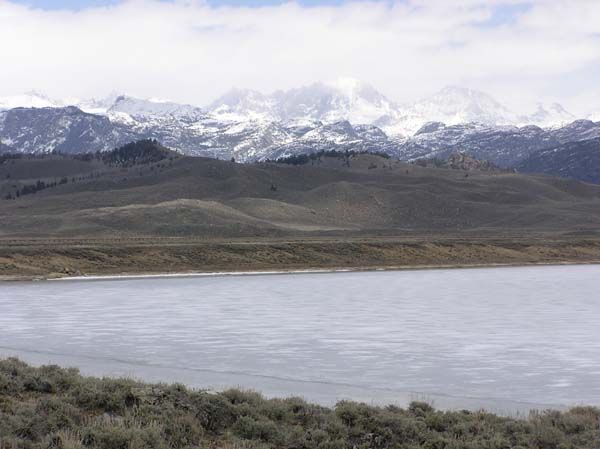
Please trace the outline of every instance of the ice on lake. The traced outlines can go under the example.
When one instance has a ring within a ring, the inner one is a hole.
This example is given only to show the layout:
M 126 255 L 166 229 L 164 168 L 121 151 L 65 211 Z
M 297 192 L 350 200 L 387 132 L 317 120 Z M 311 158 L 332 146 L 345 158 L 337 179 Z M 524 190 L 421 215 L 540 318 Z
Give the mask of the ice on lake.
M 600 265 L 500 268 L 165 278 L 0 284 L 0 356 L 15 355 L 34 363 L 55 363 L 78 367 L 86 374 L 130 375 L 150 380 L 180 381 L 196 387 L 219 388 L 234 386 L 258 389 L 268 395 L 297 395 L 329 405 L 342 398 L 388 403 L 427 398 L 442 406 L 476 408 L 483 405 L 495 409 L 582 403 L 600 405 Z

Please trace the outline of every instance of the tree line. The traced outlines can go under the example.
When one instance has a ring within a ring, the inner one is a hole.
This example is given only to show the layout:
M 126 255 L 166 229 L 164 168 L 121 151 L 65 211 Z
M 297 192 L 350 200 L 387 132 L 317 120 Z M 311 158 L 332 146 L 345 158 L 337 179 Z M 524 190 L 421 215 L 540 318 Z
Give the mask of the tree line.
M 291 165 L 304 165 L 316 161 L 321 161 L 324 157 L 343 159 L 348 163 L 351 157 L 363 154 L 370 154 L 382 157 L 386 159 L 390 158 L 389 154 L 381 152 L 348 150 L 343 151 L 333 150 L 322 150 L 317 152 L 300 154 L 279 158 L 275 160 L 267 160 L 267 162 L 272 162 Z

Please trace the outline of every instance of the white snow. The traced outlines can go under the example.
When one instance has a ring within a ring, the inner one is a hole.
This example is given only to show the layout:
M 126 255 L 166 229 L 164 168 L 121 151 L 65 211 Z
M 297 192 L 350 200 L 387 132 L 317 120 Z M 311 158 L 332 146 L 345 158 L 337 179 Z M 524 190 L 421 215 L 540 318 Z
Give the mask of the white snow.
M 595 122 L 600 122 L 600 111 L 593 113 L 588 116 L 587 118 L 592 121 Z
M 31 91 L 26 93 L 18 95 L 4 97 L 0 97 L 0 110 L 6 110 L 20 107 L 29 108 L 60 107 L 60 102 L 53 100 L 44 94 L 36 91 Z
M 542 103 L 538 103 L 536 111 L 532 114 L 528 116 L 522 117 L 519 124 L 523 126 L 533 124 L 542 127 L 561 127 L 576 120 L 576 116 L 575 116 L 564 109 L 564 107 L 557 103 L 553 103 L 549 105 L 545 105 Z
M 408 105 L 400 105 L 390 100 L 371 86 L 353 78 L 340 78 L 336 80 L 268 94 L 246 89 L 233 89 L 211 104 L 204 110 L 196 106 L 176 103 L 162 98 L 140 99 L 114 92 L 102 99 L 81 100 L 74 98 L 54 101 L 42 93 L 33 91 L 22 95 L 0 98 L 0 110 L 18 107 L 55 107 L 74 105 L 86 112 L 105 115 L 120 122 L 129 124 L 133 121 L 163 121 L 167 119 L 192 123 L 211 120 L 224 125 L 248 122 L 257 123 L 280 122 L 312 127 L 318 122 L 329 124 L 347 120 L 354 124 L 373 124 L 381 128 L 391 137 L 411 136 L 427 122 L 437 121 L 452 125 L 475 122 L 491 126 L 511 125 L 522 126 L 531 124 L 543 127 L 553 127 L 562 126 L 575 120 L 575 116 L 556 103 L 548 105 L 538 104 L 537 108 L 531 115 L 518 115 L 487 94 L 479 91 L 462 87 L 449 86 L 430 96 Z M 600 120 L 600 112 L 589 116 L 593 120 Z

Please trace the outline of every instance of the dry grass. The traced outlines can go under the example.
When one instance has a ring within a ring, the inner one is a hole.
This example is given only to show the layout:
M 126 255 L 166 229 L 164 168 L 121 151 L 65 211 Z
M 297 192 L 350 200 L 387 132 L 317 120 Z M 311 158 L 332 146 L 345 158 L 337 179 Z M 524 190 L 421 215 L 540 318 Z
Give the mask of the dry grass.
M 0 243 L 0 279 L 68 276 L 73 275 L 96 275 L 189 272 L 276 270 L 318 268 L 395 268 L 476 266 L 502 264 L 515 265 L 549 263 L 587 263 L 600 261 L 600 239 L 568 237 L 558 238 L 509 238 L 497 239 L 476 237 L 451 239 L 447 238 L 417 237 L 412 239 L 382 238 L 322 238 L 315 240 L 261 240 L 220 242 L 189 239 L 153 239 L 92 241 L 82 240 L 25 240 Z

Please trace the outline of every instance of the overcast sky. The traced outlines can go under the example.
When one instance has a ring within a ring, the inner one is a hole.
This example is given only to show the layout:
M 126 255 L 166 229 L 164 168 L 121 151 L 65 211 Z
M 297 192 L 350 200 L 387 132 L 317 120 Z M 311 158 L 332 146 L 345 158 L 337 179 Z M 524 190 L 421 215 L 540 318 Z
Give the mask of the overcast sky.
M 600 110 L 600 0 L 485 0 L 317 1 L 285 2 L 270 0 L 159 1 L 155 0 L 0 0 L 0 97 L 37 89 L 55 97 L 99 97 L 115 91 L 142 97 L 160 97 L 203 106 L 234 86 L 267 92 L 340 77 L 354 77 L 370 84 L 397 102 L 409 102 L 450 84 L 484 90 L 519 112 L 531 112 L 537 100 L 559 102 L 578 115 Z

